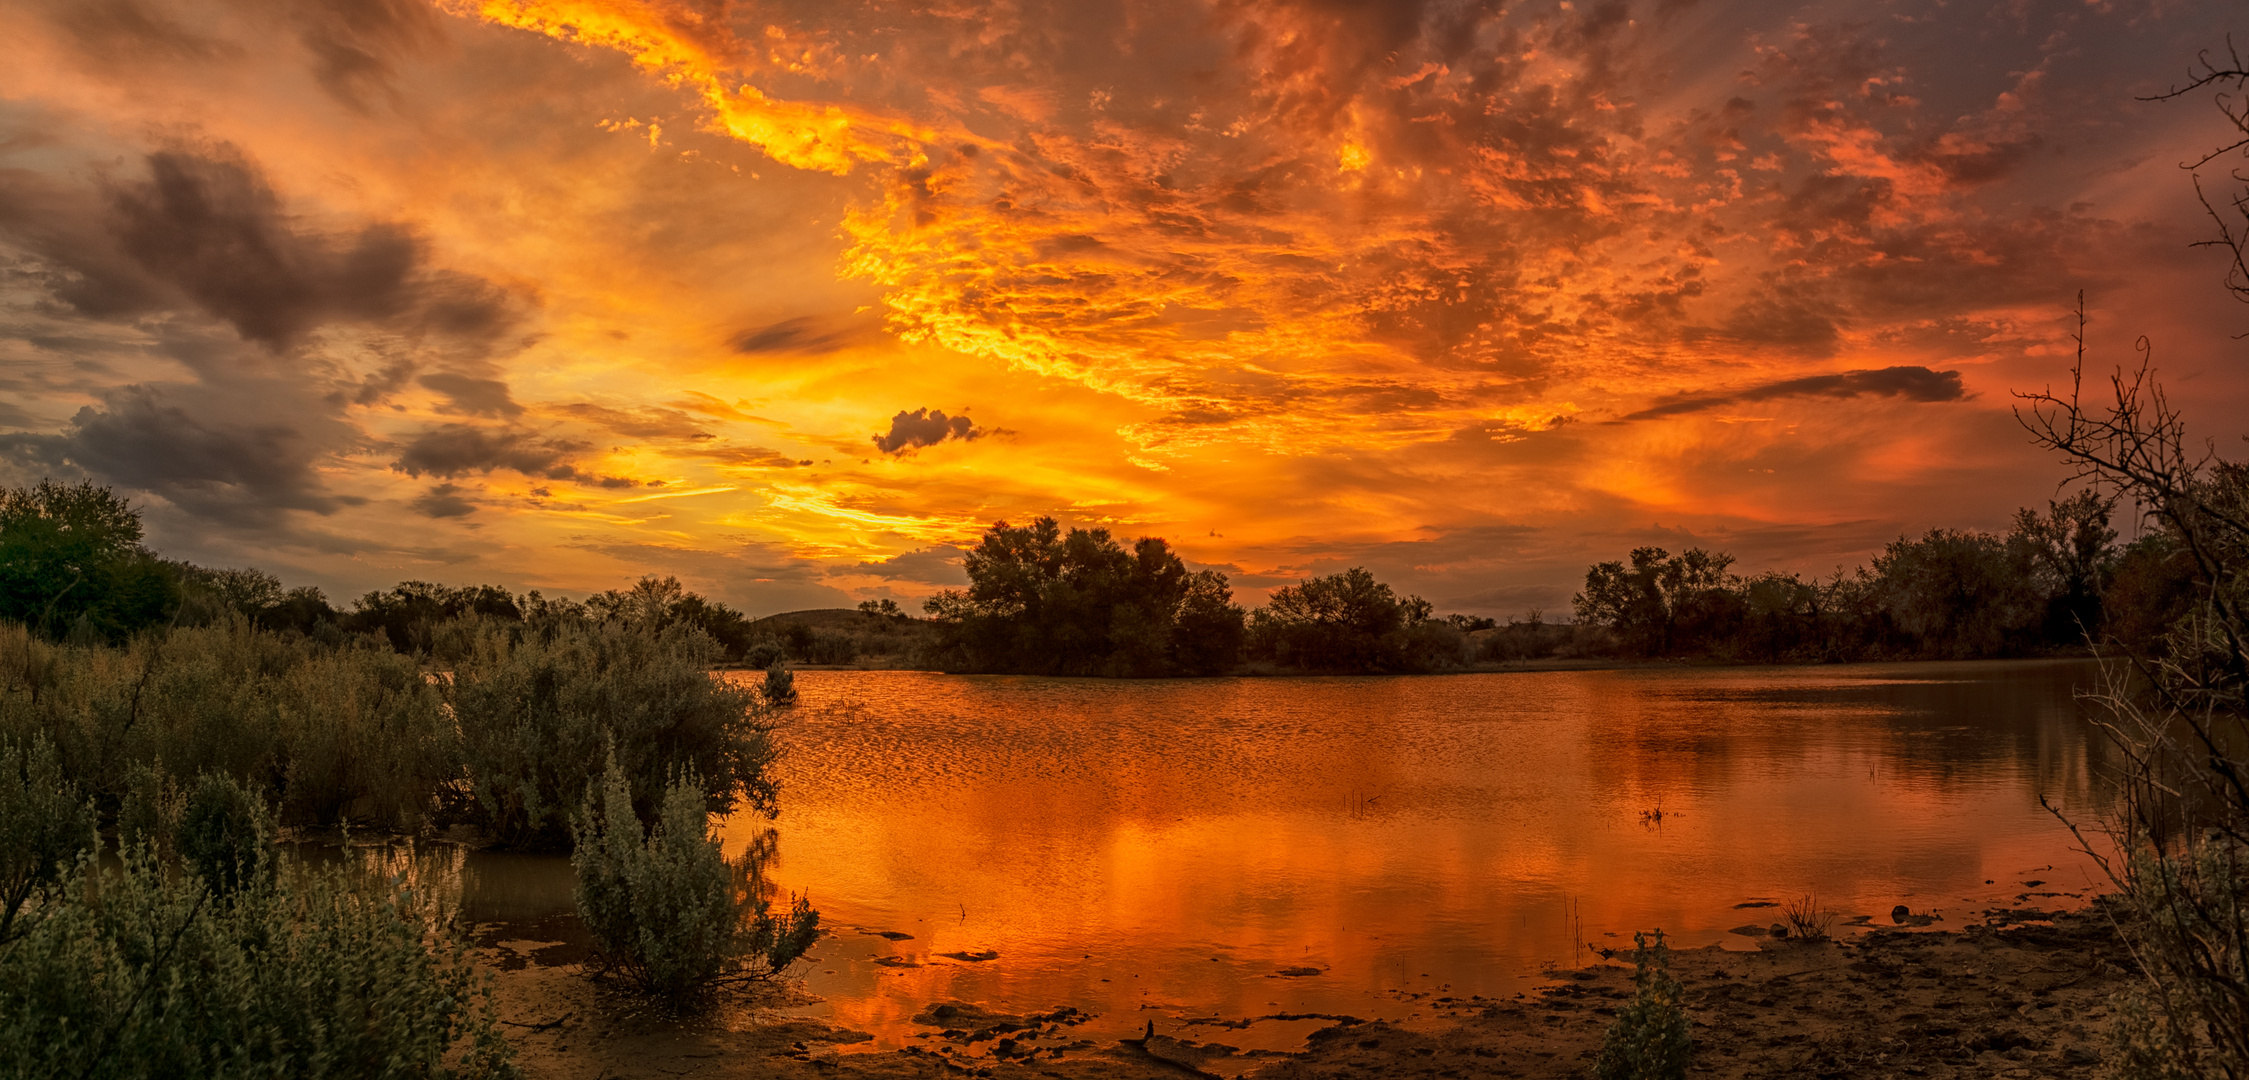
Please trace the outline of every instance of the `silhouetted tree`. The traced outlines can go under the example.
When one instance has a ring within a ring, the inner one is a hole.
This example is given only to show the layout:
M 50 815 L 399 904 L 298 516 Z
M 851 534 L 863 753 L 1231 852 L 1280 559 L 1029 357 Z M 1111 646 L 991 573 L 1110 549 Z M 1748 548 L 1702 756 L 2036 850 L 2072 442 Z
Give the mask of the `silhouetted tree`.
M 2043 598 L 2037 593 L 2026 562 L 1999 536 L 1973 531 L 1933 529 L 1918 541 L 1902 538 L 1889 544 L 1873 563 L 1884 607 L 1899 628 L 1919 640 L 1925 655 L 1954 658 L 2004 655 L 2026 646 L 2044 614 Z
M 1608 627 L 1630 653 L 1648 656 L 1666 656 L 1674 654 L 1681 622 L 1708 623 L 1720 621 L 1735 608 L 1728 590 L 1734 581 L 1728 572 L 1734 557 L 1697 548 L 1673 557 L 1663 548 L 1641 547 L 1630 553 L 1629 562 L 1596 563 L 1587 573 L 1585 590 L 1572 598 L 1578 621 Z
M 1242 615 L 1223 576 L 1213 571 L 1190 571 L 1161 538 L 1141 538 L 1128 553 L 1105 529 L 1062 529 L 1053 519 L 1041 517 L 1025 527 L 996 522 L 964 560 L 970 583 L 968 590 L 945 590 L 925 602 L 925 609 L 938 621 L 935 656 L 947 669 L 1079 675 L 1144 676 L 1209 673 L 1233 668 L 1240 648 Z
M 2007 542 L 2016 561 L 2031 566 L 2034 588 L 2048 599 L 2041 629 L 2048 642 L 2090 638 L 2100 631 L 2103 621 L 2102 596 L 2121 556 L 2112 522 L 2116 499 L 2087 488 L 2062 500 L 2050 501 L 2045 515 L 2031 508 L 2019 509 Z
M 172 571 L 140 545 L 143 533 L 138 513 L 111 489 L 84 482 L 72 486 L 44 480 L 30 488 L 0 488 L 0 616 L 20 621 L 53 638 L 73 633 L 113 639 L 167 620 L 177 604 L 178 587 Z
M 181 604 L 177 620 L 180 625 L 205 626 L 236 615 L 261 628 L 311 634 L 324 625 L 338 623 L 339 616 L 319 588 L 308 586 L 285 588 L 276 576 L 257 569 L 213 569 L 177 562 L 172 567 L 180 584 Z
M 492 585 L 452 587 L 420 581 L 405 581 L 386 591 L 369 592 L 355 602 L 354 609 L 345 619 L 346 628 L 359 633 L 380 629 L 398 652 L 428 652 L 434 630 L 440 623 L 470 615 L 505 622 L 521 622 L 525 614 L 516 597 L 506 589 Z
M 1275 589 L 1267 605 L 1251 614 L 1248 631 L 1252 652 L 1287 667 L 1311 671 L 1369 673 L 1428 671 L 1461 663 L 1465 658 L 1465 636 L 1448 622 L 1432 619 L 1432 605 L 1418 596 L 1401 597 L 1363 568 L 1355 567 L 1343 572 L 1304 580 L 1297 585 Z

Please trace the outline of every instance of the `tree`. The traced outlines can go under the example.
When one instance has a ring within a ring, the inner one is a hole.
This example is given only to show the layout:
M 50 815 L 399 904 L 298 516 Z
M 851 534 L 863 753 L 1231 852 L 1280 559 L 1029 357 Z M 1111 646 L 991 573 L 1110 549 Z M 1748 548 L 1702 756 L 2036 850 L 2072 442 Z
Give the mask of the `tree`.
M 2019 650 L 2027 644 L 2043 614 L 2042 599 L 2034 589 L 2028 567 L 2013 557 L 2006 541 L 1994 534 L 1934 528 L 1919 540 L 1903 538 L 1893 542 L 1872 563 L 1884 609 L 1900 628 L 1920 639 L 1925 654 L 1950 658 L 1991 656 Z
M 2146 979 L 2119 1002 L 2111 1073 L 2131 1077 L 2249 1076 L 2249 828 L 2249 757 L 2239 741 L 2249 709 L 2249 466 L 2196 446 L 2154 375 L 2148 338 L 2137 340 L 2138 364 L 2111 373 L 2104 402 L 2085 395 L 2084 298 L 2079 295 L 2075 359 L 2068 388 L 2020 393 L 2017 415 L 2036 443 L 2062 457 L 2076 475 L 2131 498 L 2162 536 L 2160 543 L 2134 547 L 2150 577 L 2184 589 L 2150 588 L 2158 601 L 2183 600 L 2160 649 L 2109 658 L 2107 690 L 2098 698 L 2120 755 L 2121 807 L 2106 821 L 2111 843 L 2085 848 L 2107 873 L 2135 917 L 2119 920 Z M 2204 55 L 2189 81 L 2157 100 L 2215 88 L 2233 140 L 2194 163 L 2195 187 L 2218 235 L 2204 243 L 2229 257 L 2225 285 L 2236 298 L 2249 303 L 2249 187 L 2236 186 L 2221 208 L 2202 186 L 2200 168 L 2224 156 L 2249 153 L 2249 65 L 2230 49 L 2222 66 Z
M 1725 601 L 1713 594 L 1724 593 L 1734 582 L 1728 571 L 1734 560 L 1731 555 L 1693 548 L 1675 557 L 1660 547 L 1641 547 L 1629 554 L 1630 564 L 1612 561 L 1595 565 L 1588 571 L 1585 590 L 1572 598 L 1579 621 L 1610 627 L 1632 652 L 1650 656 L 1670 656 L 1678 646 L 1678 631 L 1683 619 L 1710 613 L 1706 610 Z
M 589 598 L 584 605 L 586 616 L 597 621 L 620 621 L 657 630 L 680 623 L 694 628 L 718 642 L 730 662 L 740 662 L 761 636 L 751 628 L 751 620 L 734 608 L 686 590 L 674 576 L 644 576 L 627 591 L 608 590 Z
M 2049 642 L 2083 641 L 2099 632 L 2103 621 L 2102 598 L 2121 556 L 2115 530 L 2111 525 L 2116 499 L 2088 488 L 2060 501 L 2050 501 L 2045 515 L 2031 508 L 2019 509 L 2007 542 L 2012 560 L 2031 569 L 2034 587 L 2047 598 L 2042 635 Z
M 1432 619 L 1432 604 L 1417 596 L 1401 597 L 1361 566 L 1338 573 L 1309 579 L 1275 590 L 1266 606 L 1253 613 L 1248 627 L 1252 650 L 1285 666 L 1311 671 L 1382 673 L 1424 671 L 1461 662 L 1466 646 L 1460 631 L 1447 622 Z
M 506 589 L 493 585 L 452 587 L 420 581 L 406 581 L 386 591 L 369 592 L 356 601 L 353 612 L 346 618 L 347 628 L 359 632 L 381 630 L 399 652 L 426 652 L 432 644 L 431 632 L 437 624 L 469 615 L 507 622 L 522 622 L 525 612 L 515 596 Z
M 1042 517 L 1023 527 L 997 521 L 964 560 L 970 583 L 968 590 L 945 590 L 924 603 L 938 623 L 935 651 L 948 669 L 1070 675 L 1149 676 L 1210 673 L 1233 668 L 1240 647 L 1242 614 L 1223 575 L 1210 570 L 1191 572 L 1162 538 L 1140 538 L 1129 552 L 1104 529 L 1062 529 L 1054 519 Z
M 0 616 L 24 622 L 45 635 L 58 637 L 82 626 L 87 633 L 113 639 L 169 618 L 177 602 L 178 588 L 169 570 L 141 545 L 143 533 L 138 513 L 110 489 L 83 482 L 74 486 L 43 480 L 31 488 L 0 488 Z
M 307 586 L 284 588 L 277 577 L 258 569 L 210 569 L 182 562 L 170 564 L 181 586 L 181 605 L 178 620 L 180 625 L 203 626 L 230 616 L 238 616 L 262 628 L 309 633 L 322 624 L 336 622 L 338 615 L 319 588 Z

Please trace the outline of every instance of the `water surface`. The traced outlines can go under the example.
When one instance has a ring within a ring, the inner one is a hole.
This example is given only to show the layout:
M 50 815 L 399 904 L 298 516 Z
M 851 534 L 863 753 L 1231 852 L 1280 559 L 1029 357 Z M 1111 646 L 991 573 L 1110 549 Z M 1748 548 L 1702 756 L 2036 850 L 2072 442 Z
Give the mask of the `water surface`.
M 1812 893 L 1843 914 L 1937 911 L 1954 927 L 1994 904 L 2067 902 L 2025 893 L 2087 890 L 2092 869 L 2038 798 L 2083 813 L 2099 799 L 2099 742 L 2071 695 L 2090 665 L 2044 662 L 1510 673 L 1436 677 L 1121 681 L 944 676 L 905 672 L 802 672 L 782 773 L 779 884 L 809 893 L 837 935 L 818 946 L 808 984 L 827 1001 L 815 1011 L 897 1047 L 927 1030 L 908 1021 L 931 1003 L 959 999 L 1014 1013 L 1073 1007 L 1101 1016 L 1084 1030 L 1094 1038 L 1176 1028 L 1183 1019 L 1316 1012 L 1408 1019 L 1427 996 L 1510 995 L 1534 984 L 1543 968 L 1587 963 L 1585 947 L 1626 945 L 1633 930 L 1661 927 L 1683 946 L 1754 947 L 1733 928 L 1776 921 L 1775 908 L 1740 906 Z M 465 869 L 478 917 L 520 919 L 568 908 L 568 867 L 555 861 L 477 855 Z M 734 843 L 767 823 L 737 819 L 726 826 Z

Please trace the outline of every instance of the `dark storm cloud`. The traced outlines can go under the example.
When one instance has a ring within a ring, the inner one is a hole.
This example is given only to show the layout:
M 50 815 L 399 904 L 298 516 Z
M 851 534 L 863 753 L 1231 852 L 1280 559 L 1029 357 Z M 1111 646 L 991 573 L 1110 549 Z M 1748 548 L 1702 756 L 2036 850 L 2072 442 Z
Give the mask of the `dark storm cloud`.
M 78 313 L 98 318 L 123 318 L 176 308 L 197 308 L 232 325 L 243 338 L 280 352 L 324 324 L 361 324 L 410 335 L 443 334 L 477 351 L 489 350 L 521 319 L 519 300 L 482 278 L 430 268 L 420 239 L 402 225 L 379 222 L 334 235 L 300 227 L 257 167 L 229 146 L 171 150 L 146 155 L 147 179 L 115 185 L 102 198 L 22 170 L 0 171 L 0 237 L 35 256 L 49 296 Z
M 1743 403 L 1794 397 L 1853 398 L 1861 396 L 1892 397 L 1915 402 L 1947 402 L 1963 400 L 1967 396 L 1958 371 L 1938 372 L 1922 366 L 1896 366 L 1879 369 L 1866 369 L 1780 381 L 1728 394 L 1681 399 L 1622 417 L 1627 421 L 1657 419 Z
M 446 397 L 447 403 L 441 411 L 498 418 L 520 415 L 524 409 L 512 399 L 507 383 L 497 380 L 475 378 L 459 374 L 440 373 L 423 376 L 417 380 L 421 385 Z
M 592 448 L 587 443 L 547 437 L 519 429 L 447 424 L 425 431 L 408 442 L 390 468 L 416 478 L 427 475 L 449 480 L 506 469 L 535 478 L 572 481 L 605 488 L 628 488 L 640 482 L 628 477 L 599 475 L 581 470 L 569 459 Z
M 894 416 L 888 433 L 873 436 L 872 441 L 882 453 L 901 454 L 914 448 L 934 445 L 947 439 L 972 440 L 982 437 L 986 432 L 976 428 L 970 418 L 962 415 L 948 417 L 943 411 L 924 408 L 908 412 L 903 410 Z
M 62 434 L 21 434 L 4 437 L 12 457 L 42 464 L 74 464 L 104 483 L 154 493 L 198 518 L 230 526 L 264 528 L 273 526 L 287 509 L 326 514 L 365 500 L 327 492 L 315 466 L 357 433 L 316 408 L 264 408 L 302 396 L 295 388 L 276 384 L 247 384 L 224 388 L 128 386 L 107 394 L 101 407 L 84 406 Z
M 568 455 L 588 449 L 585 444 L 541 439 L 521 431 L 450 424 L 427 430 L 407 444 L 392 467 L 413 477 L 428 475 L 450 479 L 502 469 L 553 479 L 574 478 L 576 470 L 564 460 Z
M 476 504 L 460 496 L 465 489 L 449 482 L 435 486 L 411 501 L 408 506 L 424 516 L 438 519 L 464 517 L 475 512 Z

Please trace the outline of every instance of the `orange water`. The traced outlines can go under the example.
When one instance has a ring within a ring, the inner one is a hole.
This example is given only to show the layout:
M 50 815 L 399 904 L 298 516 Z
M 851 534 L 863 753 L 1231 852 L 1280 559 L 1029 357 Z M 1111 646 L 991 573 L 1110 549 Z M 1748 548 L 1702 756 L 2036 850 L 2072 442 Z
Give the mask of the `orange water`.
M 836 934 L 816 948 L 808 983 L 826 1002 L 812 1011 L 876 1036 L 873 1048 L 913 1044 L 924 1029 L 908 1021 L 932 1002 L 962 1000 L 1013 1013 L 1074 1007 L 1100 1016 L 1083 1031 L 1097 1038 L 1157 1029 L 1252 1045 L 1261 1035 L 1181 1027 L 1194 1018 L 1321 1012 L 1409 1019 L 1434 996 L 1512 995 L 1535 983 L 1543 966 L 1587 963 L 1586 945 L 1628 946 L 1632 930 L 1663 927 L 1680 946 L 1755 947 L 1731 928 L 1776 922 L 1779 909 L 1736 906 L 1815 892 L 1827 907 L 1887 923 L 1894 904 L 1940 913 L 1955 928 L 1987 907 L 2068 904 L 2025 891 L 2087 891 L 2094 871 L 2039 800 L 2084 813 L 2100 798 L 2100 744 L 2070 694 L 2093 673 L 2087 664 L 2045 662 L 1143 682 L 947 676 L 902 672 L 802 672 L 782 773 L 779 884 L 808 892 Z M 566 865 L 545 885 L 485 885 L 491 904 L 568 904 Z M 737 840 L 767 823 L 735 820 L 726 829 Z M 1300 1037 L 1295 1025 L 1269 1025 L 1267 1041 Z M 990 951 L 981 963 L 937 955 Z

